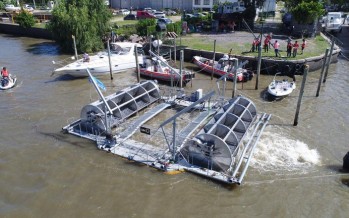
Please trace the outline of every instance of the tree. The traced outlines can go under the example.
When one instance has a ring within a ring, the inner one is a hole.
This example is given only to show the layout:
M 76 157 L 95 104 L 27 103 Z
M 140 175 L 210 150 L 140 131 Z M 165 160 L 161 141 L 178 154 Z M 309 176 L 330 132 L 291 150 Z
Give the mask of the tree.
M 314 20 L 325 13 L 325 11 L 322 4 L 316 1 L 311 1 L 309 2 L 303 1 L 296 6 L 291 9 L 292 15 L 293 13 L 294 18 L 298 23 L 303 24 L 308 24 L 313 23 Z
M 74 35 L 76 40 L 76 45 L 78 52 L 92 52 L 100 50 L 103 46 L 102 38 L 110 29 L 108 22 L 112 15 L 104 3 L 104 0 L 61 0 L 59 4 L 55 6 L 52 12 L 52 18 L 47 27 L 52 33 L 54 38 L 64 51 L 73 51 L 72 35 Z
M 29 28 L 35 25 L 35 20 L 34 16 L 30 13 L 24 10 L 20 10 L 22 11 L 17 15 L 14 18 L 15 22 L 19 24 L 19 26 L 26 28 Z

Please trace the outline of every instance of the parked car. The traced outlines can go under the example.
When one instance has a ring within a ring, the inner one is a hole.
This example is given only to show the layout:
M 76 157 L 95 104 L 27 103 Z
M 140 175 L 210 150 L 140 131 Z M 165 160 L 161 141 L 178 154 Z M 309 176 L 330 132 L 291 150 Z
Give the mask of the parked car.
M 118 13 L 118 14 L 125 15 L 131 14 L 129 13 L 131 12 L 127 9 L 120 9 Z
M 125 16 L 124 19 L 125 20 L 137 20 L 137 16 L 134 14 L 129 14 Z
M 152 18 L 156 18 L 153 14 L 147 11 L 137 11 L 137 15 L 136 15 L 138 19 L 143 19 Z
M 9 12 L 19 11 L 22 9 L 19 7 L 17 7 L 11 4 L 9 4 L 5 6 L 5 10 Z
M 168 16 L 172 16 L 178 14 L 174 11 L 169 9 L 165 11 L 165 14 Z
M 164 18 L 167 16 L 163 13 L 165 12 L 155 12 L 154 15 L 156 18 Z
M 197 17 L 204 17 L 206 16 L 202 13 L 196 13 L 192 16 Z
M 163 23 L 167 25 L 168 24 L 173 23 L 173 21 L 171 19 L 167 18 L 161 18 L 157 20 L 157 23 Z
M 23 7 L 23 9 L 29 11 L 29 12 L 33 12 L 34 10 L 34 8 L 27 4 L 26 3 Z
M 194 15 L 192 14 L 185 14 L 184 17 L 184 19 L 189 19 L 194 17 Z

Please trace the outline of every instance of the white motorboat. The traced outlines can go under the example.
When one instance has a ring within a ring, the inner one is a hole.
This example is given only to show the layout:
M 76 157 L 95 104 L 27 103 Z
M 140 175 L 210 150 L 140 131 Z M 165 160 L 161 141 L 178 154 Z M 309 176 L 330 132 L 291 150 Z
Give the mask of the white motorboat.
M 59 75 L 68 74 L 77 77 L 87 77 L 86 68 L 88 68 L 93 75 L 96 76 L 110 73 L 109 59 L 107 50 L 99 53 L 95 55 L 89 56 L 88 59 L 84 58 L 79 59 L 74 62 L 61 67 L 54 70 L 54 74 L 61 74 Z M 136 62 L 134 54 L 135 44 L 137 47 L 137 51 L 139 64 L 143 64 L 143 57 L 144 53 L 141 44 L 128 42 L 116 42 L 110 44 L 110 55 L 112 70 L 113 73 L 117 73 L 125 71 L 136 67 Z M 55 62 L 54 62 L 54 64 L 60 64 Z
M 12 88 L 17 85 L 17 80 L 16 76 L 10 74 L 8 79 L 6 78 L 7 79 L 2 78 L 1 81 L 0 86 L 0 90 L 7 90 Z
M 292 82 L 290 82 L 286 79 L 278 80 L 276 80 L 276 76 L 279 75 L 281 75 L 281 73 L 276 73 L 274 77 L 272 82 L 269 84 L 268 89 L 268 93 L 270 98 L 275 99 L 280 99 L 285 97 L 292 93 L 292 91 L 296 88 L 296 84 L 294 79 Z

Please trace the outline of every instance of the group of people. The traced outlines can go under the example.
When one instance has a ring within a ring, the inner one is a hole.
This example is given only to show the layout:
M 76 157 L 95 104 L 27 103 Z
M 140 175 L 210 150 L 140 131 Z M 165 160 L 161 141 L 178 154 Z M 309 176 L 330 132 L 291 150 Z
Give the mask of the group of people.
M 287 41 L 287 57 L 295 57 L 297 56 L 299 47 L 301 46 L 301 54 L 303 54 L 303 52 L 306 46 L 306 40 L 304 39 L 302 40 L 302 44 L 300 45 L 296 40 L 293 44 L 291 39 L 290 37 Z M 280 46 L 280 43 L 276 39 L 274 43 L 271 43 L 272 35 L 270 34 L 268 34 L 265 38 L 263 46 L 264 50 L 264 52 L 268 52 L 269 50 L 270 45 L 272 45 L 274 48 L 275 53 L 275 57 L 281 57 L 279 50 Z M 250 51 L 250 52 L 254 52 L 258 49 L 260 49 L 261 41 L 259 37 L 255 37 L 252 43 L 252 47 Z
M 290 56 L 296 57 L 296 56 L 298 52 L 299 45 L 297 39 L 292 45 L 292 40 L 289 38 L 287 42 L 287 57 L 292 57 Z M 306 44 L 306 40 L 304 38 L 301 45 L 301 53 L 302 55 L 305 48 Z

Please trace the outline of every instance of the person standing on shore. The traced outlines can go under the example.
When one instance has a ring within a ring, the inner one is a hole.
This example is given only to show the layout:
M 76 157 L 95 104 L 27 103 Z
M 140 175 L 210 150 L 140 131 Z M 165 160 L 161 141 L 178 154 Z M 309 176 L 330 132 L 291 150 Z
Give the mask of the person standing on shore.
M 268 52 L 270 40 L 268 36 L 269 36 L 269 35 L 265 38 L 264 43 L 264 51 L 267 52 Z
M 298 48 L 299 48 L 299 45 L 297 41 L 295 41 L 295 43 L 293 45 L 293 57 L 296 57 Z
M 293 46 L 291 41 L 288 41 L 287 46 L 287 57 L 291 57 L 292 53 L 292 48 Z
M 276 40 L 274 44 L 275 55 L 276 57 L 280 56 L 279 51 L 279 46 L 280 46 L 277 40 Z
M 300 53 L 303 54 L 303 51 L 306 45 L 306 42 L 304 38 L 303 41 L 301 45 L 302 52 Z

